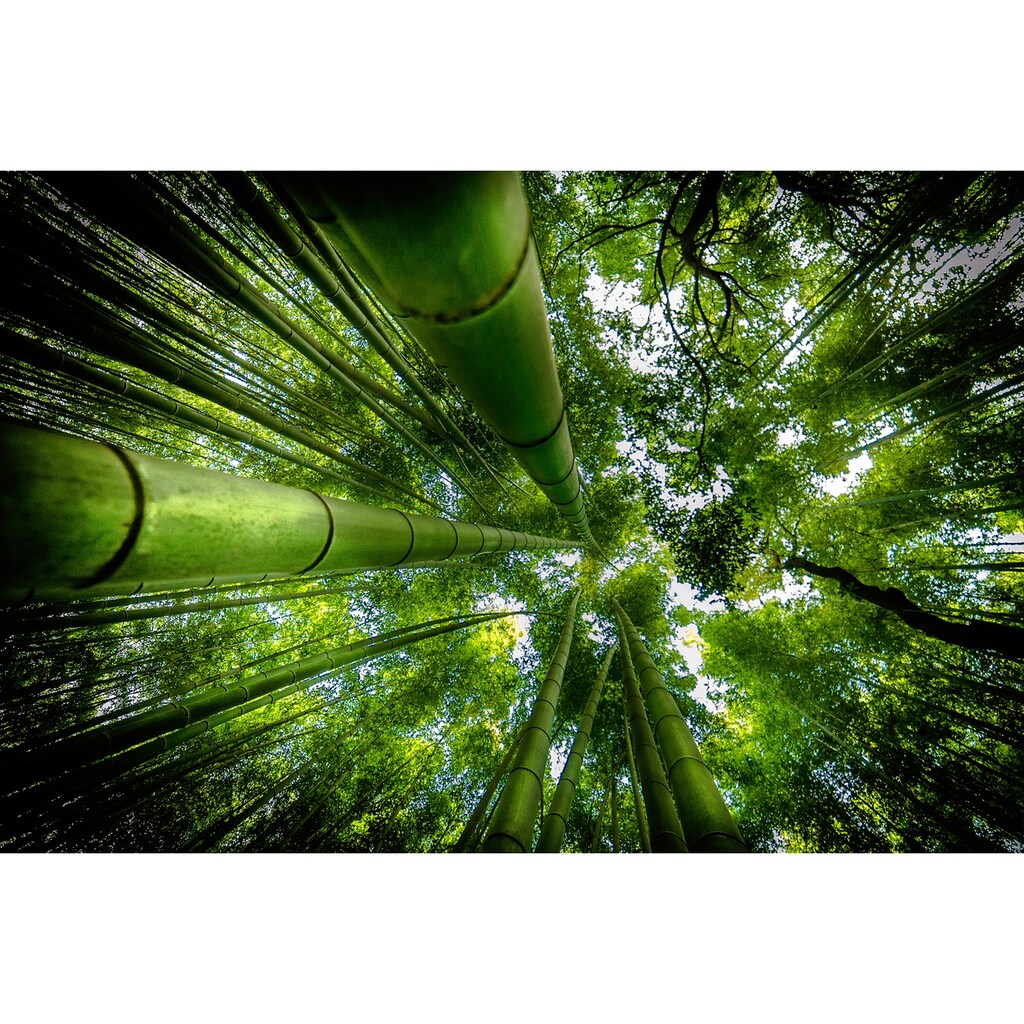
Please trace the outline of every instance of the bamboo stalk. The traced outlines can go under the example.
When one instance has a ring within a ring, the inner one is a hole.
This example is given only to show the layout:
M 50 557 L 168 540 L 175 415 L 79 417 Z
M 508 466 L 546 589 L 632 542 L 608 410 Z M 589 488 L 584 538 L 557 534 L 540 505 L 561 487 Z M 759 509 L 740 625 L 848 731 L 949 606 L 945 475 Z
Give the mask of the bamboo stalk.
M 577 788 L 585 754 L 597 706 L 603 690 L 615 648 L 614 643 L 607 652 L 585 706 L 578 729 L 561 775 L 549 810 L 544 820 L 535 852 L 555 853 L 560 851 L 564 838 L 568 813 Z
M 673 697 L 666 687 L 635 627 L 617 601 L 612 599 L 638 672 L 646 703 L 654 720 L 654 732 L 665 758 L 669 780 L 683 826 L 687 844 L 691 852 L 746 852 L 746 847 L 728 809 Z
M 576 608 L 580 593 L 578 589 L 571 598 L 557 647 L 536 698 L 524 733 L 517 747 L 516 761 L 502 790 L 490 828 L 483 845 L 483 852 L 508 853 L 529 852 L 533 845 L 533 831 L 542 795 L 551 735 L 551 728 L 573 636 Z
M 473 813 L 464 828 L 462 833 L 450 852 L 465 852 L 473 848 L 479 829 L 480 822 L 489 806 L 494 793 L 506 772 L 525 730 L 521 730 L 509 744 L 500 764 L 490 780 Z
M 626 696 L 624 691 L 623 696 L 623 724 L 624 738 L 631 788 L 633 796 L 635 813 L 642 852 L 652 853 L 649 831 L 644 806 L 639 787 L 637 770 L 630 733 L 628 711 Z
M 20 426 L 8 426 L 0 437 L 0 467 L 7 485 L 0 497 L 0 599 L 13 602 L 239 582 L 271 575 L 301 575 L 398 566 L 426 560 L 464 559 L 483 552 L 570 548 L 578 544 L 501 529 L 365 506 L 305 491 L 157 459 L 114 446 Z
M 493 429 L 539 487 L 588 544 L 593 544 L 569 434 L 529 223 L 529 211 L 516 174 L 444 174 L 403 175 L 286 175 L 285 184 L 391 312 L 400 318 Z
M 640 693 L 623 622 L 617 606 L 613 601 L 619 636 L 620 663 L 622 671 L 625 697 L 629 710 L 630 730 L 637 743 L 635 753 L 649 826 L 649 849 L 654 852 L 687 853 L 688 849 L 679 818 Z

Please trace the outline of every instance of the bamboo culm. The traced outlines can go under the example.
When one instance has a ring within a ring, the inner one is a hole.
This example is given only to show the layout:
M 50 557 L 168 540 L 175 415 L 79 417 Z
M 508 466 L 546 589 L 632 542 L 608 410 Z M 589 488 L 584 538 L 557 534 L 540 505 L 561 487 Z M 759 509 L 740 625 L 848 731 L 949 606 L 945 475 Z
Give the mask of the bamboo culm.
M 285 175 L 284 184 L 393 315 L 403 319 L 412 333 L 496 433 L 549 500 L 589 546 L 594 544 L 584 505 L 581 481 L 574 457 L 540 281 L 538 259 L 530 231 L 529 210 L 517 175 L 504 173 L 443 173 L 407 175 Z
M 20 426 L 9 426 L 0 437 L 0 467 L 6 483 L 0 498 L 0 600 L 15 603 L 200 586 L 405 565 L 426 561 L 468 558 L 485 552 L 570 548 L 579 544 L 490 527 L 366 506 L 306 491 L 153 458 L 112 445 Z
M 531 851 L 533 844 L 533 831 L 543 791 L 543 781 L 547 766 L 552 724 L 573 636 L 576 608 L 580 593 L 578 589 L 571 598 L 557 647 L 546 676 L 540 688 L 522 738 L 519 743 L 516 760 L 502 791 L 483 848 L 484 852 L 512 853 Z
M 625 697 L 629 715 L 630 732 L 635 740 L 635 756 L 649 829 L 649 843 L 651 852 L 684 853 L 688 852 L 681 825 L 642 699 L 637 681 L 623 622 L 617 604 L 613 603 L 618 627 L 620 659 Z
M 623 721 L 624 745 L 626 753 L 631 789 L 633 796 L 635 813 L 642 852 L 651 853 L 650 837 L 644 808 L 639 786 L 637 769 L 633 751 L 633 745 L 630 735 L 628 709 L 625 692 L 623 694 Z
M 617 601 L 612 600 L 623 631 L 622 642 L 628 643 L 647 705 L 654 722 L 653 729 L 666 764 L 668 777 L 680 816 L 687 845 L 691 852 L 746 852 L 746 847 L 725 802 L 673 697 L 666 687 L 635 627 Z
M 578 729 L 555 791 L 549 810 L 544 820 L 535 852 L 559 852 L 563 843 L 568 813 L 577 788 L 587 745 L 597 708 L 609 670 L 615 646 L 614 644 L 607 652 L 585 706 Z

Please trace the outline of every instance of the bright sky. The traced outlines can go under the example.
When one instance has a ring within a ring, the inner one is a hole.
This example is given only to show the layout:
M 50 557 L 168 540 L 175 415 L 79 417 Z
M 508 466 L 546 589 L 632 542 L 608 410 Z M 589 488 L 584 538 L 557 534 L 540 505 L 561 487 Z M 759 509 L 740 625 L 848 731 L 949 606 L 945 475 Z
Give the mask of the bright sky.
M 831 476 L 815 476 L 815 481 L 820 489 L 834 496 L 846 493 L 854 487 L 864 473 L 872 467 L 873 463 L 869 454 L 865 452 L 848 461 L 847 472 Z

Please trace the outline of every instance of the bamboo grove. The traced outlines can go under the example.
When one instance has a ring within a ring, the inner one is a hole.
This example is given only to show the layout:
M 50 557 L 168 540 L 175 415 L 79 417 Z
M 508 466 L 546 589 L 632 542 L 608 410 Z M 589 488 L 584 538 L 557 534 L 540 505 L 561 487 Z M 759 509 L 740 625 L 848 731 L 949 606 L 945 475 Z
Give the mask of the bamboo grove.
M 1 463 L 0 850 L 450 852 L 1018 851 L 1024 841 L 1024 593 L 1018 552 L 1024 544 L 1023 176 L 991 173 L 10 173 L 0 176 L 0 439 Z

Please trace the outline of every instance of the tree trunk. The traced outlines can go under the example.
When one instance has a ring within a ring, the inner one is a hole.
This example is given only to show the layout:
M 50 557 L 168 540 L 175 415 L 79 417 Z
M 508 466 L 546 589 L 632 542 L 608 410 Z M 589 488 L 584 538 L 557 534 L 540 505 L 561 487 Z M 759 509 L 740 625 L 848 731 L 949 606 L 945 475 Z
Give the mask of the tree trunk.
M 836 580 L 842 589 L 853 596 L 895 614 L 907 625 L 941 641 L 972 650 L 994 651 L 1014 660 L 1024 660 L 1024 629 L 978 620 L 971 620 L 967 623 L 951 622 L 921 609 L 897 588 L 880 588 L 862 583 L 851 573 L 839 567 L 825 567 L 800 556 L 790 556 L 783 565 L 788 569 L 801 569 L 816 576 Z

